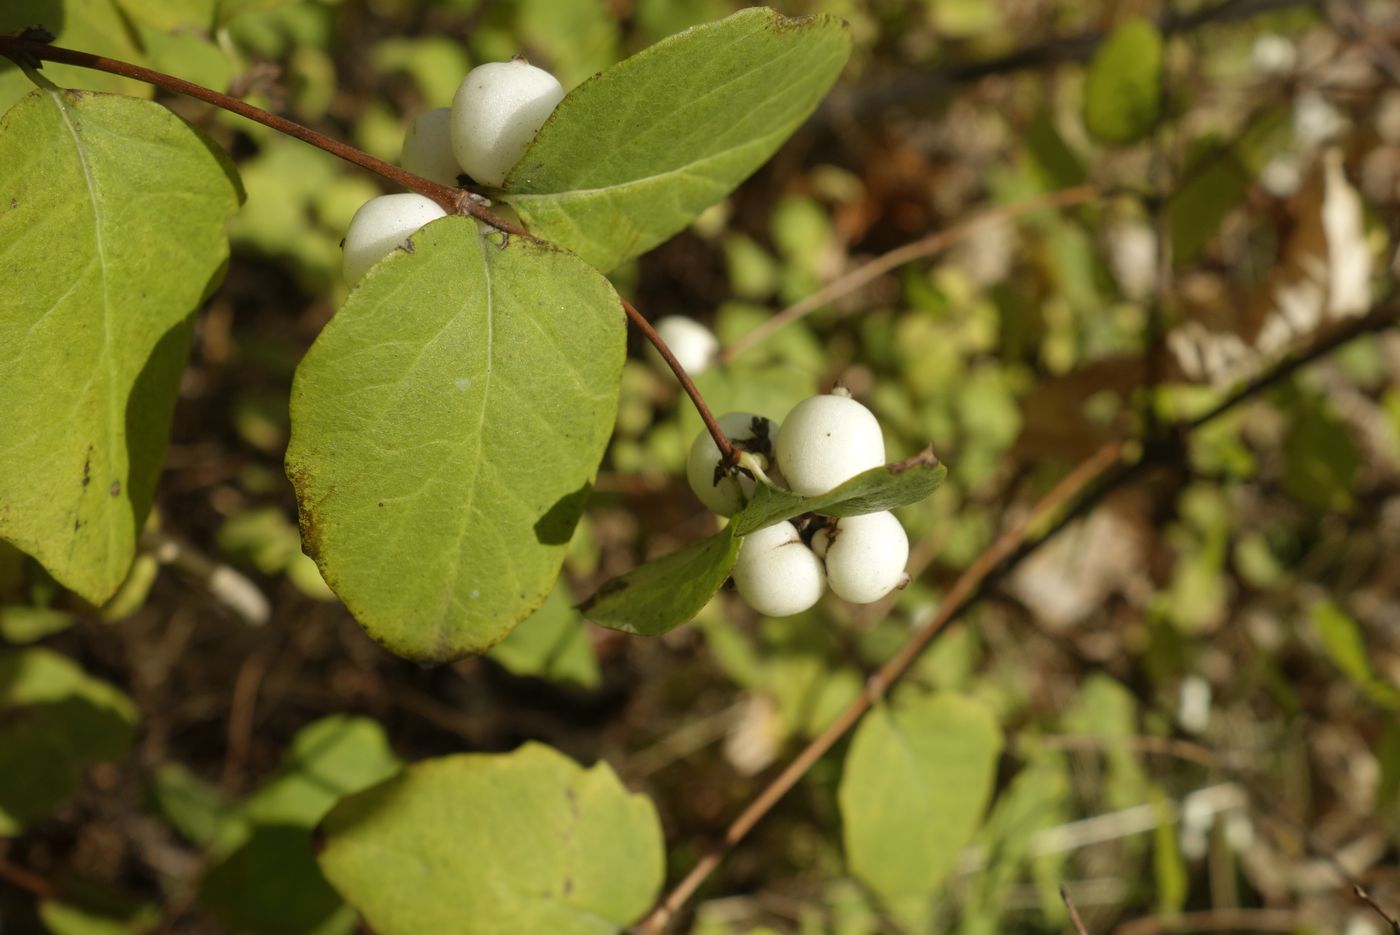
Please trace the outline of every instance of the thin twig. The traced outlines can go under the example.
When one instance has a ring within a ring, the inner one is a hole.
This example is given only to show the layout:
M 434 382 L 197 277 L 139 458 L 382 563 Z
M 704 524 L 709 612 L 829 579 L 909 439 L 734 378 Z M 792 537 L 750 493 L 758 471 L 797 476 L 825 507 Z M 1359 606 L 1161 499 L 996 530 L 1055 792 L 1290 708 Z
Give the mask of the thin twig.
M 25 868 L 15 864 L 4 858 L 0 858 L 0 879 L 20 888 L 27 890 L 42 900 L 52 900 L 58 898 L 58 889 L 55 884 Z
M 984 228 L 1007 222 L 1032 213 L 1050 208 L 1062 208 L 1096 199 L 1101 193 L 1093 186 L 1085 185 L 1040 195 L 1017 203 L 985 209 L 945 229 L 894 249 L 852 270 L 779 312 L 739 338 L 721 352 L 720 362 L 729 362 L 788 325 L 908 262 L 940 253 Z
M 1071 920 L 1077 935 L 1088 935 L 1087 930 L 1073 901 L 1065 885 L 1062 883 L 1059 887 L 1059 891 L 1062 899 L 1070 915 Z
M 1398 920 L 1376 902 L 1360 884 L 1352 884 L 1355 895 L 1368 906 L 1387 923 L 1395 935 L 1400 935 L 1400 920 Z
M 372 156 L 355 147 L 231 96 L 180 78 L 122 61 L 15 36 L 0 35 L 0 54 L 19 64 L 44 60 L 97 70 L 143 82 L 206 102 L 300 140 L 431 199 L 450 212 L 469 215 L 490 226 L 514 235 L 534 239 L 527 231 L 487 210 L 472 194 L 425 178 Z
M 755 825 L 870 708 L 904 674 L 945 626 L 975 600 L 987 583 L 1008 570 L 1089 508 L 1152 462 L 1158 449 L 1150 449 L 1134 461 L 1125 460 L 1128 443 L 1112 440 L 1082 462 L 1040 499 L 1021 523 L 1003 532 L 957 579 L 936 611 L 868 681 L 860 695 L 796 756 L 741 814 L 729 825 L 719 845 L 704 855 L 635 929 L 644 935 L 659 935 L 721 862 L 729 849 L 742 840 Z M 1364 317 L 1351 320 L 1240 388 L 1205 414 L 1178 426 L 1183 433 L 1198 428 L 1352 339 L 1394 325 L 1400 306 L 1376 309 Z M 1032 534 L 1057 513 L 1060 517 L 1037 537 Z
M 726 464 L 733 465 L 734 449 L 693 381 L 662 338 L 640 312 L 627 299 L 621 298 L 622 306 L 632 322 L 655 348 L 671 369 L 692 401 L 720 451 Z

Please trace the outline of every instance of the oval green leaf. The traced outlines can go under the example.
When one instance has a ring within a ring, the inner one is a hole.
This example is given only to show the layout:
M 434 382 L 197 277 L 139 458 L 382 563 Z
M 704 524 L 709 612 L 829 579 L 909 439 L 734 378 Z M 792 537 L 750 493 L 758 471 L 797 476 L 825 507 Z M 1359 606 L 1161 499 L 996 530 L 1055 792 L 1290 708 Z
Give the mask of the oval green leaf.
M 925 694 L 903 692 L 892 706 L 878 706 L 865 717 L 856 733 L 844 765 L 837 796 L 843 822 L 843 840 L 849 869 L 894 907 L 928 898 L 954 867 L 962 849 L 971 841 L 991 797 L 1002 740 L 996 719 L 984 706 L 966 697 L 947 693 Z
M 656 810 L 644 796 L 628 793 L 605 762 L 585 770 L 553 749 L 531 742 L 506 755 L 466 754 L 419 762 L 387 782 L 340 802 L 320 825 L 325 845 L 318 858 L 327 879 L 379 935 L 418 935 L 429 932 L 471 932 L 480 935 L 515 935 L 538 932 L 553 935 L 612 935 L 636 919 L 649 907 L 663 881 L 663 842 Z
M 1121 145 L 1137 142 L 1151 133 L 1161 115 L 1161 76 L 1163 65 L 1163 42 L 1156 26 L 1148 20 L 1136 18 L 1117 26 L 1095 53 L 1089 65 L 1084 92 L 1084 120 L 1089 132 L 1104 142 Z
M 579 608 L 586 618 L 608 628 L 644 635 L 660 635 L 693 618 L 706 604 L 728 577 L 738 554 L 740 539 L 732 522 L 716 535 L 644 564 L 606 582 Z
M 233 168 L 211 143 L 162 106 L 125 97 L 50 88 L 33 91 L 0 120 L 0 406 L 7 422 L 0 436 L 0 535 L 37 559 L 60 583 L 98 605 L 120 587 L 134 556 L 137 535 L 148 513 L 166 446 L 175 397 L 190 338 L 190 315 L 221 277 L 227 256 L 226 218 L 236 209 L 241 194 Z
M 559 106 L 506 179 L 504 196 L 534 233 L 570 249 L 604 272 L 662 242 L 750 176 L 814 110 L 842 70 L 850 50 L 849 30 L 842 21 L 826 15 L 791 19 L 759 7 L 677 34 L 608 69 L 573 90 Z
M 806 497 L 762 483 L 757 484 L 750 502 L 730 521 L 737 535 L 745 535 L 775 523 L 809 512 L 841 517 L 891 510 L 926 498 L 936 491 L 946 477 L 947 471 L 929 448 L 910 458 L 865 471 L 824 494 Z
M 543 602 L 553 584 L 611 432 L 625 353 L 625 325 L 619 299 L 602 276 L 569 253 L 531 241 L 488 233 L 466 218 L 449 216 L 424 228 L 369 273 L 317 340 L 297 370 L 291 396 L 292 432 L 285 465 L 298 494 L 303 541 L 328 583 L 372 637 L 400 656 L 423 661 L 445 661 L 488 649 Z
M 44 815 L 78 789 L 86 769 L 94 763 L 116 760 L 125 754 L 134 736 L 137 713 L 133 701 L 109 683 L 90 677 L 66 657 L 39 647 L 0 653 L 0 762 L 6 765 L 0 772 L 0 836 L 17 834 L 28 821 Z

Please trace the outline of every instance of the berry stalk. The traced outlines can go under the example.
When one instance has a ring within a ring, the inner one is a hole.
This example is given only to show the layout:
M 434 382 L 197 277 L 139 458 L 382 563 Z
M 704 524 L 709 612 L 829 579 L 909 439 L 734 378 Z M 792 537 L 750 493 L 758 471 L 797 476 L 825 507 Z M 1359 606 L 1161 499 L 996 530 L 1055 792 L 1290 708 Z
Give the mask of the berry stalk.
M 720 451 L 725 465 L 734 465 L 735 450 L 689 375 L 656 330 L 626 298 L 621 298 L 622 306 L 632 322 L 655 348 L 671 369 L 696 408 Z

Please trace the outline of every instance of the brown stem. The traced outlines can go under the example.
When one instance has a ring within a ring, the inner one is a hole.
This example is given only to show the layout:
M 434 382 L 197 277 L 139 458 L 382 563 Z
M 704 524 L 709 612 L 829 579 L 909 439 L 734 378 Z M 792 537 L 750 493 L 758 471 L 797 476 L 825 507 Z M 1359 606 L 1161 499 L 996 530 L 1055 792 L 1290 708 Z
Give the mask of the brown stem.
M 909 638 L 900 650 L 870 677 L 860 695 L 796 756 L 732 822 L 722 838 L 636 927 L 644 935 L 659 935 L 721 862 L 729 849 L 738 843 L 899 679 L 947 624 L 973 603 L 988 582 L 1006 572 L 1113 489 L 1135 476 L 1148 459 L 1125 460 L 1128 443 L 1112 440 L 1082 462 L 1040 499 L 1021 523 L 1003 532 L 958 578 L 939 605 L 938 611 Z M 1178 425 L 1186 433 L 1202 426 L 1352 339 L 1396 324 L 1400 306 L 1389 306 L 1348 322 L 1246 384 L 1203 415 Z M 1051 517 L 1059 514 L 1058 520 L 1036 538 L 1035 533 Z
M 726 464 L 733 464 L 734 450 L 693 381 L 663 340 L 651 325 L 627 299 L 621 298 L 623 307 L 632 322 L 655 348 L 669 366 L 693 403 L 720 451 Z
M 1400 921 L 1391 915 L 1375 900 L 1369 894 L 1362 885 L 1353 883 L 1353 890 L 1355 895 L 1385 921 L 1395 935 L 1400 935 Z
M 46 43 L 15 36 L 0 35 L 0 54 L 22 65 L 44 60 L 97 70 L 143 82 L 203 101 L 298 139 L 431 199 L 450 212 L 469 215 L 490 226 L 517 236 L 532 237 L 527 231 L 487 210 L 468 192 L 430 180 L 372 156 L 352 146 L 287 119 L 251 105 L 239 99 L 183 79 L 130 63 L 84 52 L 55 47 Z
M 1079 935 L 1088 935 L 1086 928 L 1066 886 L 1061 883 L 1059 890 L 1062 899 L 1070 915 L 1075 932 Z
M 722 351 L 720 360 L 727 363 L 790 324 L 906 263 L 938 254 L 985 227 L 1003 223 L 1040 210 L 1066 207 L 1094 200 L 1100 196 L 1099 189 L 1085 185 L 1044 194 L 1014 204 L 986 209 L 952 226 L 896 248 L 850 271 L 774 315 L 736 340 Z

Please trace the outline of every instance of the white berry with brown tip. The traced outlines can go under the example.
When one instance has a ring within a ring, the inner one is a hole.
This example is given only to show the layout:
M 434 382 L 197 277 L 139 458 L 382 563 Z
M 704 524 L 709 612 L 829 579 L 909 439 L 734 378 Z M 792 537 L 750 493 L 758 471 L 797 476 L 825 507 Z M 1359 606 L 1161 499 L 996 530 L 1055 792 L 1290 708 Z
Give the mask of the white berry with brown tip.
M 889 511 L 839 518 L 833 526 L 819 530 L 812 538 L 812 549 L 824 559 L 828 585 L 837 596 L 852 603 L 865 604 L 879 600 L 906 582 L 905 566 L 910 552 L 907 534 L 895 516 Z
M 825 589 L 825 573 L 822 562 L 802 540 L 796 529 L 789 522 L 781 522 L 754 532 L 743 538 L 732 574 L 738 592 L 753 609 L 766 616 L 781 617 L 799 613 L 815 605 Z
M 369 199 L 353 216 L 344 240 L 343 275 L 348 285 L 354 285 L 377 263 L 406 241 L 415 232 L 430 222 L 446 216 L 445 210 L 435 202 L 421 195 L 410 193 L 382 195 Z
M 792 491 L 805 496 L 823 494 L 861 472 L 885 464 L 884 442 L 879 423 L 869 409 L 847 395 L 832 394 L 811 397 L 797 404 L 783 421 L 783 430 L 775 449 L 778 464 Z
M 450 123 L 453 150 L 459 166 L 476 181 L 491 186 L 500 186 L 565 94 L 558 80 L 548 72 L 517 59 L 507 62 L 487 63 L 472 69 L 461 82 L 453 100 Z
M 463 172 L 454 155 L 450 128 L 451 108 L 443 107 L 424 112 L 413 121 L 406 132 L 400 163 L 403 168 L 413 173 L 444 185 L 455 187 L 459 185 L 458 176 Z
M 755 487 L 755 479 L 743 474 L 717 474 L 722 458 L 719 448 L 706 428 L 702 428 L 691 445 L 687 461 L 687 478 L 692 489 L 705 506 L 719 515 L 731 516 L 742 506 Z M 720 416 L 716 421 L 721 430 L 732 443 L 762 456 L 779 434 L 779 424 L 753 413 L 731 412 Z

